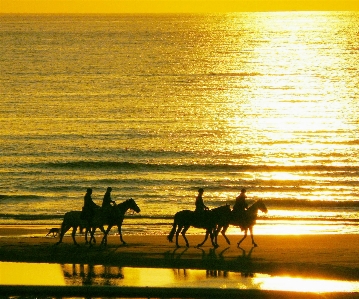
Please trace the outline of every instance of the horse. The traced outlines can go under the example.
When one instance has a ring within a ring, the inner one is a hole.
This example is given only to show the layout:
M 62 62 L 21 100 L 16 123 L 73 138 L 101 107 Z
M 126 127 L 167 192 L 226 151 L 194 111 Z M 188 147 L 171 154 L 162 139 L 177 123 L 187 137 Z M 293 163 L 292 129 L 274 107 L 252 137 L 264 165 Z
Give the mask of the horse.
M 83 228 L 86 228 L 85 239 L 86 239 L 86 243 L 88 243 L 87 238 L 87 229 L 89 229 L 89 225 L 87 221 L 81 218 L 81 211 L 70 211 L 65 213 L 63 221 L 61 225 L 59 241 L 55 244 L 58 245 L 63 242 L 62 241 L 65 234 L 70 228 L 73 228 L 72 233 L 72 237 L 74 245 L 78 245 L 75 238 L 76 232 L 79 226 L 80 228 L 81 232 Z
M 94 234 L 97 228 L 99 227 L 104 234 L 101 245 L 107 245 L 107 236 L 110 231 L 112 227 L 116 225 L 118 227 L 118 231 L 122 244 L 127 244 L 123 239 L 122 233 L 121 229 L 124 218 L 124 216 L 128 209 L 131 209 L 138 213 L 141 211 L 135 201 L 131 198 L 120 204 L 117 204 L 113 207 L 111 207 L 104 212 L 106 213 L 96 213 L 92 221 L 91 230 L 90 229 L 91 236 L 90 241 L 90 245 L 92 245 L 92 240 L 94 240 Z M 103 230 L 100 228 L 106 225 L 107 225 L 107 229 Z
M 176 233 L 176 245 L 178 249 L 179 247 L 178 238 L 180 231 L 186 243 L 186 247 L 189 247 L 189 243 L 185 235 L 190 226 L 207 229 L 206 230 L 205 240 L 196 246 L 199 247 L 203 245 L 210 234 L 212 245 L 215 247 L 217 247 L 216 243 L 214 243 L 214 231 L 216 228 L 218 221 L 223 222 L 223 218 L 228 218 L 231 210 L 229 205 L 225 205 L 208 211 L 204 211 L 203 215 L 199 215 L 198 212 L 188 210 L 184 210 L 180 211 L 175 214 L 172 229 L 167 238 L 171 242 L 173 242 L 173 238 Z
M 222 229 L 221 233 L 225 239 L 228 244 L 231 244 L 225 233 L 231 223 L 231 225 L 239 226 L 244 233 L 243 237 L 237 244 L 238 249 L 241 243 L 247 236 L 248 231 L 249 229 L 252 241 L 253 248 L 259 246 L 255 243 L 253 235 L 253 227 L 256 223 L 257 215 L 259 209 L 266 214 L 268 212 L 267 208 L 261 199 L 257 201 L 246 210 L 246 219 L 238 219 L 235 214 L 231 211 L 231 217 L 229 217 L 220 223 L 218 223 L 214 235 L 215 242 L 217 245 L 217 237 L 221 229 Z
M 85 237 L 87 244 L 87 236 L 88 232 L 91 232 L 91 228 L 93 229 L 93 233 L 91 233 L 90 243 L 91 245 L 91 240 L 95 242 L 94 233 L 97 227 L 101 230 L 104 234 L 106 233 L 106 238 L 108 233 L 114 224 L 112 223 L 115 221 L 111 221 L 111 228 L 106 232 L 103 226 L 103 225 L 107 224 L 103 215 L 102 207 L 96 210 L 94 218 L 98 220 L 90 225 L 87 220 L 81 219 L 81 211 L 72 211 L 65 213 L 61 228 L 60 238 L 56 245 L 62 243 L 63 237 L 67 231 L 71 228 L 73 228 L 72 234 L 72 238 L 75 245 L 79 245 L 78 244 L 75 239 L 75 235 L 78 227 L 82 228 L 86 228 Z M 119 216 L 117 220 L 119 233 L 120 235 L 120 239 L 123 244 L 127 244 L 123 240 L 121 229 L 122 224 L 124 217 L 125 212 L 129 209 L 133 209 L 137 212 L 141 212 L 139 208 L 133 199 L 131 198 L 120 204 L 119 204 L 112 208 L 118 210 L 118 213 L 110 213 Z M 95 228 L 90 226 L 98 226 Z

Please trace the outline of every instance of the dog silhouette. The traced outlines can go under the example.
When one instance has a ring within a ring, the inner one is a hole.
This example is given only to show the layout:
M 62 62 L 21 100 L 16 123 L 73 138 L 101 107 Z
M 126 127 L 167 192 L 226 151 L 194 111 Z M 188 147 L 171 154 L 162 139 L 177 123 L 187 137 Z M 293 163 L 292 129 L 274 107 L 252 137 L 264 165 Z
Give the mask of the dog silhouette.
M 51 234 L 52 234 L 53 237 L 56 237 L 59 233 L 60 235 L 60 228 L 51 228 L 47 234 L 45 235 L 47 236 Z

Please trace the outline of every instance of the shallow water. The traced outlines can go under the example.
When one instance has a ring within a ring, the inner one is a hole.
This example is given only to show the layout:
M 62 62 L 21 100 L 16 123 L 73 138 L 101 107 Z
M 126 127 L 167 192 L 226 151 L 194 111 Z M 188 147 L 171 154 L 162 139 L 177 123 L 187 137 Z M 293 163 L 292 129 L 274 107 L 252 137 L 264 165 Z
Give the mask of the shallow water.
M 186 288 L 215 288 L 224 289 L 293 291 L 296 292 L 359 292 L 359 281 L 332 280 L 303 277 L 277 276 L 273 276 L 262 273 L 242 273 L 230 271 L 206 270 L 184 269 L 146 268 L 123 267 L 94 265 L 66 264 L 62 265 L 56 264 L 17 263 L 9 262 L 0 262 L 0 285 L 46 285 L 61 286 L 65 285 L 72 286 L 118 286 L 141 287 Z

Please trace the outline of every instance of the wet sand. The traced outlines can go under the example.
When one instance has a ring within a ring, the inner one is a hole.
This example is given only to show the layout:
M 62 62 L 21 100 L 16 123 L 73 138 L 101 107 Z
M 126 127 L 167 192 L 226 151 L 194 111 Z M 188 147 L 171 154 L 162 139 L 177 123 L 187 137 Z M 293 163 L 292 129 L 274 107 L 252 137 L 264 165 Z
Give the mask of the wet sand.
M 92 248 L 85 244 L 83 235 L 77 234 L 78 247 L 74 245 L 69 234 L 64 237 L 63 243 L 56 245 L 58 238 L 50 236 L 45 237 L 48 231 L 45 226 L 35 226 L 30 228 L 23 226 L 0 226 L 0 261 L 72 264 L 92 264 L 143 267 L 180 268 L 229 270 L 241 272 L 245 274 L 256 273 L 263 273 L 273 275 L 283 275 L 298 276 L 308 278 L 323 278 L 353 280 L 359 280 L 359 261 L 358 257 L 359 235 L 301 235 L 297 236 L 265 235 L 254 236 L 258 247 L 253 248 L 249 237 L 241 243 L 241 248 L 237 248 L 237 243 L 242 235 L 230 235 L 231 246 L 227 244 L 221 235 L 219 238 L 220 247 L 214 250 L 209 240 L 200 248 L 194 247 L 203 240 L 203 236 L 191 235 L 187 236 L 191 246 L 187 249 L 181 235 L 179 240 L 182 247 L 176 248 L 175 243 L 168 242 L 165 235 L 148 236 L 136 235 L 123 235 L 127 245 L 121 245 L 118 235 L 109 235 L 107 247 L 100 247 L 101 236 L 97 235 L 97 243 Z

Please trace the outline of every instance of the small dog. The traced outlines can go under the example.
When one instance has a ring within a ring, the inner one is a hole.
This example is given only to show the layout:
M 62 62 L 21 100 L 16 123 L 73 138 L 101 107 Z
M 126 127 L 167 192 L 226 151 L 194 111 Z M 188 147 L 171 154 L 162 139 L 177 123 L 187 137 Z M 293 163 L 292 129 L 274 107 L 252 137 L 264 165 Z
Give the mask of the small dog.
M 50 235 L 52 232 L 52 236 L 55 237 L 59 234 L 60 234 L 60 229 L 58 228 L 51 228 L 47 234 L 46 236 Z

